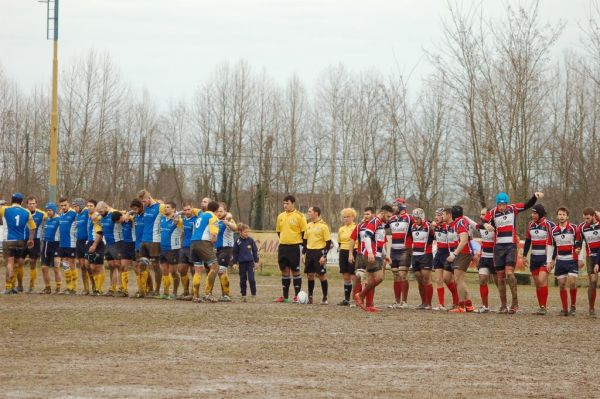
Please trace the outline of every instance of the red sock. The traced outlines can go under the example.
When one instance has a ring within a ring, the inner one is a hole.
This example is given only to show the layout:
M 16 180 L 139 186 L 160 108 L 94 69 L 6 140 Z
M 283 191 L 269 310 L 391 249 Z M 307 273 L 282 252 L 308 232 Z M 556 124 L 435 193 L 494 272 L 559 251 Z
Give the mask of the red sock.
M 564 311 L 568 310 L 567 296 L 567 292 L 566 289 L 560 289 L 560 296 L 562 304 L 562 308 Z
M 403 282 L 402 280 L 402 301 L 406 302 L 407 300 L 408 293 L 409 289 L 409 284 L 408 280 L 404 280 Z
M 437 290 L 439 304 L 442 306 L 444 306 L 445 296 L 445 291 L 443 287 L 438 287 Z
M 367 292 L 366 295 L 366 306 L 369 307 L 373 307 L 374 305 L 374 294 L 375 288 L 373 288 Z
M 594 309 L 595 308 L 596 294 L 596 290 L 595 288 L 592 292 L 591 298 L 589 306 L 590 309 Z
M 394 281 L 393 286 L 394 291 L 394 295 L 396 302 L 400 302 L 401 298 L 402 290 L 402 281 Z
M 480 285 L 480 294 L 483 306 L 488 307 L 489 286 L 486 284 L 484 285 Z
M 433 292 L 433 286 L 432 284 L 428 284 L 425 288 L 426 294 L 426 305 L 431 306 L 432 302 Z
M 471 300 L 466 300 L 464 303 L 466 307 L 472 307 L 473 305 Z
M 458 305 L 459 307 L 463 307 L 464 309 L 465 305 L 465 302 L 463 301 L 458 301 Z
M 451 282 L 447 285 L 452 295 L 453 301 L 453 303 L 456 307 L 459 303 L 459 299 L 457 290 L 456 286 L 454 282 Z
M 419 293 L 421 300 L 421 304 L 425 304 L 426 302 L 426 297 L 425 286 L 420 282 L 419 281 L 418 286 Z
M 357 283 L 355 287 L 354 294 L 359 293 L 362 291 L 362 285 L 361 283 Z
M 541 293 L 541 287 L 539 288 L 536 287 L 536 295 L 539 306 L 542 306 Z
M 544 286 L 540 288 L 540 305 L 544 307 L 548 306 L 547 305 L 548 293 L 548 286 Z
M 572 307 L 576 307 L 576 306 L 577 288 L 571 288 L 570 291 L 571 305 Z

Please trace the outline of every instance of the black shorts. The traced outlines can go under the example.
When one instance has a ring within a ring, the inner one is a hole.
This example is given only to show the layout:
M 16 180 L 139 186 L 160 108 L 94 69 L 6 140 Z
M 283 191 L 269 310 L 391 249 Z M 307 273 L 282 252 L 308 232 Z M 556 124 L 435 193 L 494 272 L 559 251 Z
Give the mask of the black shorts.
M 408 271 L 411 265 L 412 253 L 412 249 L 406 249 L 402 250 L 398 249 L 392 249 L 390 255 L 392 263 L 391 265 L 392 269 L 398 269 L 404 271 Z
M 160 255 L 161 251 L 160 243 L 158 242 L 142 242 L 141 247 L 140 245 L 139 253 L 140 257 L 143 257 L 151 259 L 158 259 Z
M 95 252 L 91 253 L 90 254 L 89 249 L 93 243 L 93 241 L 88 241 L 86 244 L 86 257 L 91 265 L 101 265 L 104 263 L 105 245 L 103 241 L 100 241 L 96 248 Z
M 231 247 L 222 247 L 224 248 L 217 249 L 217 262 L 219 266 L 222 266 L 229 267 L 232 260 L 232 252 L 233 248 Z
M 433 259 L 433 269 L 444 269 L 444 265 L 446 262 L 446 260 L 449 255 L 449 251 L 447 248 L 445 248 L 437 250 Z
M 339 251 L 339 268 L 340 273 L 347 273 L 351 275 L 355 275 L 355 267 L 354 263 L 350 263 L 348 260 L 350 252 L 349 250 L 345 250 L 343 249 Z M 353 254 L 355 260 L 357 257 L 357 251 L 353 249 Z
M 125 241 L 121 242 L 121 258 L 124 260 L 130 260 L 132 261 L 136 259 L 135 243 L 133 242 L 123 242 Z
M 106 246 L 105 256 L 107 261 L 112 261 L 121 260 L 122 258 L 122 243 L 121 241 L 110 244 Z
M 565 260 L 556 260 L 556 265 L 554 273 L 556 278 L 563 278 L 569 276 L 574 277 L 578 277 L 578 262 L 573 260 L 569 261 Z
M 175 265 L 179 263 L 180 251 L 179 249 L 173 249 L 171 250 L 162 250 L 159 259 L 160 263 L 163 264 L 165 263 L 171 265 Z
M 323 255 L 323 249 L 307 249 L 305 256 L 305 268 L 304 272 L 308 274 L 309 273 L 315 273 L 319 275 L 326 275 L 326 262 L 324 265 L 320 265 L 320 260 Z
M 87 244 L 87 240 L 77 240 L 76 245 L 76 258 L 80 259 L 86 257 L 87 250 L 86 246 Z
M 496 270 L 500 271 L 505 269 L 507 265 L 514 267 L 516 264 L 516 260 L 517 248 L 516 244 L 496 244 L 494 248 L 494 262 Z
M 58 256 L 61 258 L 75 259 L 76 255 L 76 248 L 60 247 L 58 252 Z
M 530 272 L 534 272 L 540 268 L 541 267 L 547 266 L 547 260 L 546 255 L 540 255 L 534 256 L 536 255 L 531 255 L 530 260 Z
M 4 255 L 8 257 L 20 258 L 24 258 L 24 250 L 27 246 L 27 242 L 24 240 L 11 240 L 9 241 L 4 241 L 3 246 Z
M 433 259 L 433 255 L 431 254 L 423 254 L 425 255 L 420 255 L 412 256 L 412 270 L 413 272 L 417 272 L 423 270 L 430 270 L 432 269 Z
M 41 245 L 40 239 L 34 239 L 34 243 L 33 247 L 29 248 L 26 246 L 23 250 L 23 258 L 29 257 L 32 260 L 36 260 L 40 257 Z
M 187 265 L 191 266 L 193 265 L 190 248 L 189 247 L 187 248 L 181 248 L 180 253 L 179 263 L 183 265 Z
M 288 268 L 295 272 L 300 270 L 301 244 L 280 244 L 278 248 L 278 263 L 280 270 L 285 270 L 283 269 Z
M 42 241 L 41 248 L 41 255 L 42 265 L 50 267 L 54 267 L 54 260 L 58 255 L 59 243 L 52 241 Z
M 489 270 L 489 274 L 496 274 L 496 270 L 494 264 L 494 258 L 482 257 L 479 260 L 477 267 L 478 270 L 483 269 L 487 269 Z

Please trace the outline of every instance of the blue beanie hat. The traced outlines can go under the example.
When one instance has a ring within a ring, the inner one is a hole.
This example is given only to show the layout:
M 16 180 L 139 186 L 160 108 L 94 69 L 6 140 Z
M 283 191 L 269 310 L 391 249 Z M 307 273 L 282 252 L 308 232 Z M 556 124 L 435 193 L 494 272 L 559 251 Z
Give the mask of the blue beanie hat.
M 502 192 L 500 192 L 496 197 L 496 204 L 508 204 L 509 202 L 509 197 L 506 193 Z

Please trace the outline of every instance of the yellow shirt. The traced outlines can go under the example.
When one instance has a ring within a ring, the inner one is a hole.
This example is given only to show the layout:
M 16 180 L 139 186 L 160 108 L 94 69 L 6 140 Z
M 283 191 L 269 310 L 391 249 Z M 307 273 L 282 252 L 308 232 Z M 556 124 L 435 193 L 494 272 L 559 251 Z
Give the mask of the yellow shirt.
M 302 244 L 303 240 L 303 234 L 306 230 L 307 224 L 305 216 L 297 210 L 290 212 L 283 212 L 278 215 L 276 226 L 276 232 L 279 233 L 279 240 L 280 244 Z
M 356 228 L 356 224 L 354 222 L 349 225 L 343 225 L 339 227 L 338 234 L 338 238 L 339 248 L 342 250 L 350 250 L 350 238 L 352 231 Z M 354 247 L 357 248 L 358 246 L 358 240 L 356 240 Z
M 326 243 L 331 240 L 330 235 L 330 231 L 328 226 L 321 218 L 317 221 L 308 223 L 307 228 L 304 234 L 304 237 L 307 241 L 307 249 L 322 249 L 326 247 Z

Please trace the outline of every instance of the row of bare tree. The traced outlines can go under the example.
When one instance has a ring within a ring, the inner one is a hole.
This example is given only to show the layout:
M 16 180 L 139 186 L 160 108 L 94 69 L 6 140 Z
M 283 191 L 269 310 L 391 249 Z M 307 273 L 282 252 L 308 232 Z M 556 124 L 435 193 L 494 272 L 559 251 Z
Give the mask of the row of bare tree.
M 336 226 L 340 208 L 378 205 L 399 195 L 408 198 L 413 205 L 425 208 L 429 215 L 438 206 L 461 202 L 473 214 L 479 207 L 491 204 L 497 191 L 505 190 L 516 200 L 524 200 L 535 190 L 545 191 L 548 209 L 565 203 L 578 214 L 583 207 L 596 204 L 600 191 L 600 175 L 597 170 L 600 145 L 600 33 L 598 8 L 594 6 L 579 49 L 567 51 L 559 61 L 551 55 L 563 26 L 541 24 L 537 4 L 528 9 L 507 7 L 503 18 L 491 20 L 482 17 L 479 9 L 451 5 L 438 48 L 426 54 L 436 71 L 421 82 L 416 93 L 402 74 L 383 75 L 376 72 L 352 73 L 342 65 L 327 68 L 310 91 L 296 75 L 280 86 L 265 71 L 253 71 L 246 62 L 217 65 L 212 76 L 199 85 L 192 99 L 171 103 L 161 111 L 148 93 L 132 91 L 109 56 L 92 52 L 62 71 L 60 85 L 59 192 L 65 196 L 95 197 L 124 208 L 139 188 L 146 187 L 157 197 L 182 203 L 210 196 L 230 205 L 234 214 L 258 229 L 272 228 L 284 194 L 297 193 L 300 206 L 320 205 L 329 221 Z M 0 193 L 4 198 L 16 190 L 46 198 L 47 189 L 49 94 L 45 87 L 25 95 L 0 68 Z

